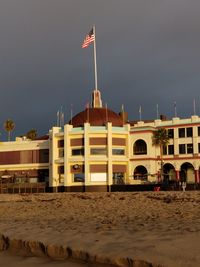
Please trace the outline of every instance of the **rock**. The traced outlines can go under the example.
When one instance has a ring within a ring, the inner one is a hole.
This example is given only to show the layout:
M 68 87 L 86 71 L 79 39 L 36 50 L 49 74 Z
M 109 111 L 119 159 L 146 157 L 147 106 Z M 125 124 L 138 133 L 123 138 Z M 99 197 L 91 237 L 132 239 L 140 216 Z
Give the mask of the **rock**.
M 48 257 L 52 258 L 50 259 L 59 260 L 63 260 L 67 259 L 70 255 L 68 248 L 66 247 L 54 245 L 47 245 L 46 249 L 46 253 Z
M 8 237 L 3 236 L 5 235 L 0 235 L 0 251 L 2 251 L 7 250 L 9 245 L 9 241 Z

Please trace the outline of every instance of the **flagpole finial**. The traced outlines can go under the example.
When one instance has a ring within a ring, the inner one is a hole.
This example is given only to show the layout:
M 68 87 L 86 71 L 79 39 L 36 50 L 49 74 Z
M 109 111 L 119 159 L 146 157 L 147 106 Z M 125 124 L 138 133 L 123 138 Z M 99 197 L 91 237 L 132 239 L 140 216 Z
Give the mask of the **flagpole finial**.
M 102 108 L 101 91 L 100 93 L 100 91 L 95 89 L 92 94 L 92 107 L 95 108 Z

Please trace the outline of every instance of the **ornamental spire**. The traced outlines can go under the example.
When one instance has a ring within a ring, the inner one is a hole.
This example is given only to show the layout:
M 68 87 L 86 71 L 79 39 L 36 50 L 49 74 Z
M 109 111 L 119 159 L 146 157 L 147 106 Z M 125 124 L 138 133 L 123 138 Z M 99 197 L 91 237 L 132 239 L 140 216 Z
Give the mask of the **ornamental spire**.
M 95 89 L 92 94 L 92 107 L 95 108 L 102 108 L 102 104 L 101 95 L 100 91 L 97 89 Z

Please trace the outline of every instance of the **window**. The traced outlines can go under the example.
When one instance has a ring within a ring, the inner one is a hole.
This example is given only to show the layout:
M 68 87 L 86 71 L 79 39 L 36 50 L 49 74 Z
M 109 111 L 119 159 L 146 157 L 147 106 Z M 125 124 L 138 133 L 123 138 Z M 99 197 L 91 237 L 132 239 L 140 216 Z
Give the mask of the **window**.
M 59 158 L 65 157 L 64 156 L 64 148 L 60 148 L 59 151 Z
M 124 184 L 124 182 L 125 174 L 121 172 L 114 172 L 113 175 L 113 184 Z
M 200 153 L 200 143 L 198 143 L 198 153 Z
M 105 148 L 91 148 L 90 153 L 91 151 L 91 155 L 106 155 L 107 153 L 107 149 Z
M 145 141 L 143 140 L 137 140 L 134 145 L 133 150 L 134 154 L 137 155 L 147 154 L 147 146 Z
M 91 182 L 106 182 L 107 180 L 107 173 L 91 173 Z
M 64 140 L 58 140 L 58 146 L 59 148 L 64 147 Z
M 191 127 L 187 128 L 186 127 L 186 131 L 187 137 L 192 137 L 193 135 L 193 128 Z
M 186 153 L 185 144 L 179 144 L 179 154 L 185 154 Z
M 58 166 L 58 174 L 64 174 L 64 166 Z
M 187 144 L 187 154 L 192 154 L 193 152 L 193 144 Z
M 169 155 L 173 155 L 174 153 L 174 145 L 168 145 L 168 153 Z
M 200 136 L 200 127 L 198 127 L 198 136 Z
M 167 155 L 167 147 L 165 146 L 163 146 L 163 155 Z
M 77 156 L 84 155 L 84 149 L 82 148 L 80 149 L 72 149 L 72 156 Z
M 125 154 L 125 150 L 123 149 L 118 148 L 114 148 L 113 150 L 112 148 L 112 154 L 115 155 L 124 155 Z
M 174 129 L 168 129 L 167 133 L 168 131 L 168 137 L 170 138 L 174 138 Z
M 83 173 L 75 173 L 74 176 L 74 182 L 84 182 L 85 180 L 85 174 Z
M 179 130 L 179 138 L 181 138 L 185 137 L 185 128 L 181 128 L 177 129 Z

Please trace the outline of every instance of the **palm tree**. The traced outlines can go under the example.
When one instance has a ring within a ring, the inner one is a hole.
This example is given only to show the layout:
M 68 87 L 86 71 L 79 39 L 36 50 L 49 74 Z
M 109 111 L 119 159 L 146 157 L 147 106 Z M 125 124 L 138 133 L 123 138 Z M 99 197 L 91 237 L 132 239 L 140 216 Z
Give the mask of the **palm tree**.
M 161 169 L 161 180 L 163 180 L 163 148 L 166 147 L 169 142 L 169 138 L 167 130 L 163 128 L 158 128 L 153 134 L 153 145 L 158 146 L 159 146 L 160 150 Z
M 4 124 L 4 128 L 5 130 L 8 134 L 8 141 L 10 141 L 11 132 L 12 132 L 15 127 L 15 122 L 14 124 L 13 120 L 9 119 L 7 119 Z
M 37 130 L 36 129 L 33 129 L 29 130 L 26 134 L 26 136 L 28 139 L 35 140 L 37 136 Z

